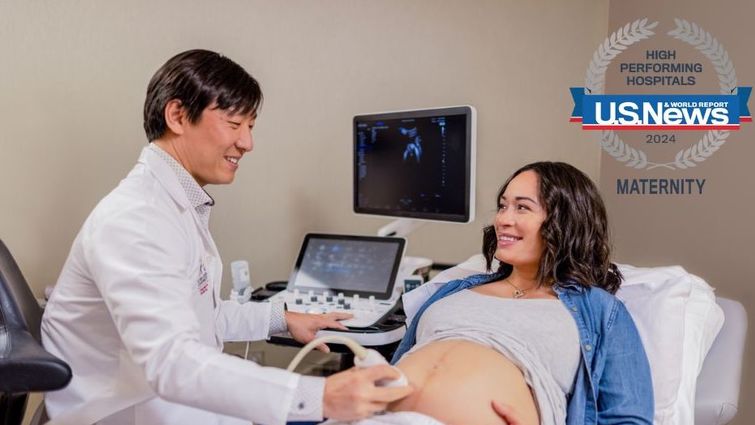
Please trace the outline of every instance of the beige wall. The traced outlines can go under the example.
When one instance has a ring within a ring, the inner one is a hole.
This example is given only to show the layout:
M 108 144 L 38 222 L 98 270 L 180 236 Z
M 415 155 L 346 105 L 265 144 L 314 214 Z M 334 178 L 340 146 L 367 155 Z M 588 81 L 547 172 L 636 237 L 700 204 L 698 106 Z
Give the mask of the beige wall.
M 679 264 L 710 282 L 717 290 L 718 295 L 735 299 L 743 303 L 751 318 L 755 311 L 755 292 L 750 270 L 754 259 L 752 245 L 755 235 L 752 219 L 755 206 L 752 166 L 755 155 L 755 129 L 751 123 L 743 125 L 740 131 L 732 132 L 726 144 L 710 158 L 691 169 L 673 171 L 661 169 L 636 171 L 624 166 L 605 153 L 601 160 L 601 188 L 606 199 L 613 225 L 618 261 L 641 265 L 658 265 Z M 674 28 L 673 18 L 682 18 L 695 22 L 716 37 L 729 53 L 740 85 L 751 86 L 755 83 L 755 58 L 752 54 L 752 18 L 755 14 L 755 3 L 747 0 L 716 2 L 673 0 L 662 2 L 643 0 L 631 2 L 611 1 L 609 16 L 609 33 L 628 22 L 644 17 L 660 22 L 652 39 L 629 49 L 609 67 L 607 92 L 631 92 L 617 70 L 618 62 L 643 61 L 645 48 L 664 46 L 676 49 L 679 62 L 700 61 L 706 69 L 696 85 L 678 89 L 682 93 L 718 93 L 720 89 L 709 60 L 683 43 L 671 41 L 664 33 Z M 703 195 L 617 195 L 616 178 L 706 178 Z M 621 132 L 630 146 L 643 150 L 655 160 L 673 161 L 676 152 L 689 147 L 700 139 L 702 132 L 675 133 L 679 139 L 675 145 L 655 146 L 643 144 L 640 133 L 634 136 Z M 755 367 L 745 361 L 739 414 L 733 424 L 755 424 L 755 407 L 751 402 L 755 393 Z M 748 338 L 750 348 L 755 338 L 755 327 L 750 326 Z M 645 92 L 670 92 L 646 87 Z M 751 347 L 745 357 L 752 358 Z
M 0 237 L 11 247 L 36 292 L 55 281 L 71 242 L 90 209 L 129 171 L 145 141 L 141 125 L 142 102 L 148 78 L 168 57 L 184 49 L 200 47 L 219 50 L 248 68 L 261 82 L 266 98 L 257 126 L 255 151 L 244 159 L 233 186 L 209 188 L 216 200 L 211 226 L 225 261 L 249 259 L 255 284 L 286 277 L 305 231 L 372 234 L 388 220 L 354 215 L 351 211 L 351 119 L 354 114 L 402 108 L 470 104 L 478 108 L 478 219 L 469 225 L 429 224 L 409 238 L 409 252 L 443 261 L 459 261 L 478 251 L 480 229 L 491 216 L 495 191 L 509 172 L 528 161 L 545 158 L 571 161 L 597 179 L 599 154 L 565 118 L 571 110 L 567 87 L 583 77 L 585 60 L 606 31 L 607 5 L 598 0 L 573 2 L 463 1 L 269 1 L 178 2 L 26 1 L 0 2 L 0 50 L 3 54 L 0 83 L 2 127 Z

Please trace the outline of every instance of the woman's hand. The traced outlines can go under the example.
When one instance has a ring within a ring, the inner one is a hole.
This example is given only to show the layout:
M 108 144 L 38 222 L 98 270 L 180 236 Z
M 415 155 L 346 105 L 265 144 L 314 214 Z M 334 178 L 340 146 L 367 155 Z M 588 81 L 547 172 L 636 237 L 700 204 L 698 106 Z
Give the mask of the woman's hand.
M 493 410 L 509 425 L 523 425 L 523 423 L 517 415 L 515 410 L 511 406 L 498 403 L 497 401 L 493 400 L 491 403 Z
M 305 344 L 313 340 L 317 332 L 327 328 L 343 330 L 347 330 L 347 327 L 337 321 L 352 318 L 353 314 L 344 313 L 310 314 L 285 311 L 285 317 L 289 333 L 298 342 Z M 326 353 L 330 351 L 326 344 L 322 344 L 316 347 L 318 350 Z

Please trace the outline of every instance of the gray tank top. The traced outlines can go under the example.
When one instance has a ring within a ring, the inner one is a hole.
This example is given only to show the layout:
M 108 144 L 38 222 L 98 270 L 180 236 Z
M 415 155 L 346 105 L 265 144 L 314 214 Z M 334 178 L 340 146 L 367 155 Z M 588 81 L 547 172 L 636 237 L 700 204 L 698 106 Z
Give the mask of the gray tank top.
M 510 299 L 480 294 L 470 290 L 463 290 L 438 301 L 429 307 L 422 316 L 418 325 L 417 343 L 410 353 L 434 341 L 453 339 L 463 339 L 478 343 L 498 351 L 521 369 L 527 383 L 533 391 L 540 416 L 542 425 L 564 425 L 566 417 L 567 397 L 571 392 L 580 360 L 579 336 L 575 321 L 559 299 Z

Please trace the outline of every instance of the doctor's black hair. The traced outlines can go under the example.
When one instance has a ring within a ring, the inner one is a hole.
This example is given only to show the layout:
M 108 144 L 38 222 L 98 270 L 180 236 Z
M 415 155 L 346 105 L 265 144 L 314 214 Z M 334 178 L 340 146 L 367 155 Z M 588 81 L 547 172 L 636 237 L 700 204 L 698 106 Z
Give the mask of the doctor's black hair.
M 572 282 L 585 286 L 598 286 L 613 294 L 618 290 L 622 280 L 622 276 L 616 265 L 610 262 L 611 249 L 606 209 L 603 201 L 597 188 L 587 175 L 573 166 L 562 162 L 536 162 L 524 166 L 512 174 L 500 189 L 496 198 L 496 206 L 512 179 L 526 171 L 532 171 L 537 174 L 539 185 L 539 200 L 546 210 L 546 217 L 540 229 L 544 247 L 538 270 L 537 280 L 543 284 Z M 497 241 L 494 225 L 483 228 L 483 243 L 482 250 L 486 260 L 488 270 L 491 270 L 493 260 L 497 247 Z M 513 269 L 512 265 L 501 261 L 498 271 L 508 276 Z
M 261 103 L 263 98 L 259 83 L 238 64 L 216 52 L 196 49 L 180 53 L 168 60 L 154 75 L 148 85 L 144 106 L 144 127 L 147 137 L 150 142 L 163 136 L 167 129 L 165 118 L 165 106 L 172 100 L 179 100 L 186 111 L 190 123 L 197 123 L 203 110 L 210 105 L 233 114 L 255 114 Z

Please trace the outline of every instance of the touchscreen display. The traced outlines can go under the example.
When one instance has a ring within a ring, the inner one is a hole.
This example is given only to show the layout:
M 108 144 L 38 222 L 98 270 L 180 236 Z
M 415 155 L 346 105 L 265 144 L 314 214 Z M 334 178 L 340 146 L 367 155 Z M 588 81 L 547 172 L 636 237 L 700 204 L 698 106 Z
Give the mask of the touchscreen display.
M 348 294 L 372 295 L 383 300 L 391 295 L 404 247 L 404 240 L 400 238 L 324 235 L 311 234 L 306 237 L 289 283 L 289 289 L 340 292 Z

